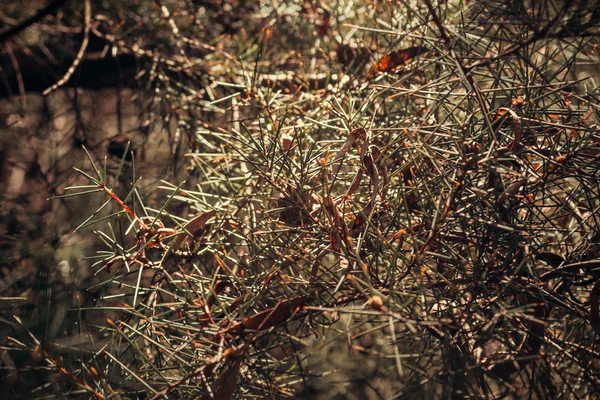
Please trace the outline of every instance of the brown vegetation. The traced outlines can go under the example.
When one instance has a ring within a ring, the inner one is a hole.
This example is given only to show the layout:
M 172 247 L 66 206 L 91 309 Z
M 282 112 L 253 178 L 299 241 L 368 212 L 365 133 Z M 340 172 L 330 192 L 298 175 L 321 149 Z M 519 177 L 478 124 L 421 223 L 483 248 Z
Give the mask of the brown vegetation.
M 600 5 L 582 1 L 314 2 L 190 1 L 33 1 L 0 5 L 0 31 L 1 165 L 0 274 L 1 312 L 0 385 L 11 397 L 158 398 L 589 398 L 600 392 L 598 362 L 600 251 L 600 152 L 597 36 Z

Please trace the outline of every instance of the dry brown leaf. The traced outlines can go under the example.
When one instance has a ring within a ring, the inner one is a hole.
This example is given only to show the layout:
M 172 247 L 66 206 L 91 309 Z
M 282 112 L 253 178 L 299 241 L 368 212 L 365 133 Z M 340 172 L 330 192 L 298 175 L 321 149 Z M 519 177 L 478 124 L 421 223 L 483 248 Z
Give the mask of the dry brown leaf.
M 286 320 L 298 308 L 304 305 L 307 300 L 305 296 L 301 296 L 291 299 L 282 301 L 274 307 L 253 315 L 247 318 L 242 322 L 236 323 L 226 329 L 225 333 L 237 332 L 243 330 L 263 331 L 272 327 Z
M 174 241 L 172 247 L 174 250 L 179 249 L 181 245 L 185 242 L 190 246 L 193 244 L 193 240 L 200 234 L 205 226 L 207 221 L 214 216 L 215 212 L 213 211 L 209 211 L 198 216 L 189 221 L 184 227 L 185 229 Z
M 242 356 L 237 356 L 227 368 L 215 381 L 212 386 L 212 396 L 207 392 L 201 399 L 212 399 L 227 400 L 232 399 L 237 387 L 237 381 L 239 376 L 243 358 Z
M 366 139 L 366 131 L 362 128 L 357 128 L 352 131 L 348 137 L 344 145 L 338 152 L 335 156 L 332 162 L 332 173 L 337 174 L 341 166 L 341 161 L 343 158 L 349 151 L 352 147 L 356 146 L 359 139 Z
M 425 53 L 429 49 L 419 46 L 415 46 L 389 53 L 376 62 L 367 73 L 366 78 L 368 79 L 378 73 L 385 72 L 389 72 L 406 64 L 411 59 L 421 54 Z

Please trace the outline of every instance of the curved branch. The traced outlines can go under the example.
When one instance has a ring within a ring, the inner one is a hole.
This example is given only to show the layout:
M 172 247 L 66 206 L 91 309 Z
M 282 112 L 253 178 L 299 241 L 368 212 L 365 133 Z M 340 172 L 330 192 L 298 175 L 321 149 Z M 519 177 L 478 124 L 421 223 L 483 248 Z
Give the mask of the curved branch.
M 53 85 L 42 92 L 44 96 L 48 95 L 48 94 L 67 83 L 79 65 L 84 55 L 88 45 L 89 41 L 89 37 L 91 22 L 91 5 L 90 0 L 85 0 L 84 33 L 83 40 L 79 51 L 71 66 L 63 77 L 57 82 Z

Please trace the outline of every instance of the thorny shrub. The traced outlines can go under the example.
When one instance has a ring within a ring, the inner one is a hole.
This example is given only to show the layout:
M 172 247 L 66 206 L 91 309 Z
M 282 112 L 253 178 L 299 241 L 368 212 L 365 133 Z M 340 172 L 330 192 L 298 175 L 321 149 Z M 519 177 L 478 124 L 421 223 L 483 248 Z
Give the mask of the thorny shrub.
M 145 2 L 115 15 L 92 3 L 91 33 L 109 42 L 111 51 L 137 55 L 143 61 L 137 78 L 148 105 L 143 123 L 166 127 L 174 157 L 184 153 L 185 180 L 164 182 L 151 194 L 163 196 L 159 206 L 147 205 L 135 171 L 135 158 L 125 149 L 119 169 L 109 171 L 90 153 L 84 176 L 89 180 L 68 192 L 104 195 L 105 204 L 80 225 L 81 230 L 92 224 L 105 247 L 95 258 L 98 294 L 95 310 L 110 317 L 89 329 L 105 334 L 94 351 L 82 353 L 80 363 L 64 364 L 42 348 L 39 356 L 62 377 L 52 390 L 73 390 L 102 399 L 120 394 L 142 398 L 292 398 L 307 392 L 330 373 L 311 361 L 320 351 L 337 342 L 377 360 L 377 379 L 387 382 L 369 393 L 387 398 L 503 398 L 520 395 L 535 398 L 583 398 L 599 392 L 597 336 L 600 332 L 597 295 L 600 263 L 600 203 L 597 63 L 598 5 L 591 2 L 518 1 L 264 2 L 251 6 L 242 2 L 197 6 L 185 1 Z M 11 351 L 30 346 L 11 341 Z M 318 390 L 336 394 L 333 383 Z

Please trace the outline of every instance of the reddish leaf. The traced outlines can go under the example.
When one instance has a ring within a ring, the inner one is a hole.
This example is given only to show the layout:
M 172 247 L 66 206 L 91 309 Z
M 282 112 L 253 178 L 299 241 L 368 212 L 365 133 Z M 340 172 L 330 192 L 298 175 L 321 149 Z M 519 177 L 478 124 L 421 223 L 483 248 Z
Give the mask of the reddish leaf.
M 352 183 L 350 188 L 348 190 L 345 195 L 346 199 L 350 199 L 350 198 L 358 189 L 362 180 L 363 171 L 364 170 L 360 169 L 354 179 Z
M 272 327 L 284 321 L 299 307 L 303 306 L 306 301 L 306 297 L 300 296 L 292 299 L 282 301 L 274 307 L 251 316 L 247 318 L 242 322 L 236 323 L 226 329 L 225 333 L 237 332 L 243 329 L 248 330 L 263 331 Z
M 512 106 L 515 107 L 519 108 L 523 106 L 524 102 L 524 101 L 523 97 L 519 96 L 517 97 L 512 99 L 511 102 Z
M 318 29 L 318 32 L 319 36 L 325 36 L 328 34 L 330 27 L 331 14 L 328 10 L 324 10 L 322 22 Z
M 371 78 L 374 75 L 381 72 L 389 72 L 406 64 L 411 59 L 429 50 L 420 46 L 414 46 L 390 53 L 383 57 L 373 65 L 366 75 L 367 79 Z
M 317 256 L 314 261 L 311 270 L 311 281 L 313 281 L 317 276 L 318 271 L 319 267 L 321 264 L 322 260 L 327 253 L 324 248 Z
M 202 231 L 207 221 L 214 216 L 215 212 L 213 211 L 209 211 L 198 216 L 189 221 L 184 227 L 185 228 L 184 233 L 182 233 L 177 237 L 173 243 L 172 248 L 174 249 L 178 249 L 186 238 L 186 243 L 191 246 L 193 242 L 193 239 L 197 237 Z
M 361 213 L 360 211 L 351 224 L 350 229 L 354 231 L 355 230 L 363 227 L 366 222 L 366 216 L 370 211 L 365 212 L 365 210 L 361 211 Z
M 201 399 L 214 399 L 225 400 L 232 399 L 237 387 L 237 383 L 242 363 L 243 357 L 241 356 L 235 358 L 231 364 L 227 368 L 215 381 L 212 386 L 212 396 L 207 392 Z
M 332 164 L 332 170 L 335 175 L 341 166 L 341 160 L 348 152 L 352 147 L 357 146 L 357 140 L 366 138 L 366 131 L 362 128 L 358 128 L 353 130 L 348 137 L 346 142 L 342 148 L 338 152 L 334 158 Z
M 333 219 L 334 227 L 340 229 L 342 228 L 342 215 L 337 204 L 336 205 L 330 197 L 326 197 L 323 201 L 323 205 L 325 210 Z
M 330 235 L 330 243 L 331 249 L 335 252 L 340 252 L 341 248 L 338 240 L 335 231 L 331 230 Z

